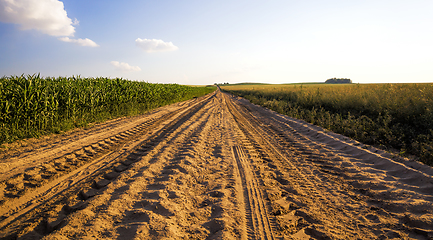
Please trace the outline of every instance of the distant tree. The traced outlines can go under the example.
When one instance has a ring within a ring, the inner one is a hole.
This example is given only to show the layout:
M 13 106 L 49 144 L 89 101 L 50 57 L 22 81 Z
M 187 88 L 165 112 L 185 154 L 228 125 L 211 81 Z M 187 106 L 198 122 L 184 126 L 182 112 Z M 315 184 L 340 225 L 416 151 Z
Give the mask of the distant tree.
M 353 82 L 350 79 L 346 78 L 330 78 L 332 79 L 327 79 L 325 82 L 325 83 L 330 84 L 349 84 Z

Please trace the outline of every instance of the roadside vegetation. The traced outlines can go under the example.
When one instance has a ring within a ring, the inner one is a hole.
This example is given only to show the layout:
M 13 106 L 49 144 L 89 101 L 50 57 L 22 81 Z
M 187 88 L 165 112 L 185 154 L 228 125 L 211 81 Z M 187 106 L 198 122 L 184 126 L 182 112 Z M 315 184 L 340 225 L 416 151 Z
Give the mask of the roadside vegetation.
M 355 139 L 364 143 L 380 147 L 387 150 L 397 149 L 401 155 L 413 155 L 426 164 L 433 165 L 433 84 L 343 84 L 335 85 L 319 84 L 263 85 L 252 85 L 220 86 L 223 90 L 245 98 L 254 103 L 295 118 L 302 119 L 308 122 Z
M 14 141 L 20 139 L 38 136 L 51 133 L 57 133 L 78 127 L 86 126 L 87 124 L 124 116 L 137 115 L 158 107 L 204 95 L 215 90 L 215 87 L 194 87 L 175 84 L 155 84 L 144 82 L 131 81 L 123 79 L 69 77 L 50 77 L 42 78 L 38 75 L 0 77 L 0 144 Z

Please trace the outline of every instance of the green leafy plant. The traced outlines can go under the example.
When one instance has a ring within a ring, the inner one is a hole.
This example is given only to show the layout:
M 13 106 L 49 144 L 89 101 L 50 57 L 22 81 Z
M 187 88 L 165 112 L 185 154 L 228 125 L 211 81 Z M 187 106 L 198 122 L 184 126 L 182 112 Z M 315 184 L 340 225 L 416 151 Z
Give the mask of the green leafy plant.
M 174 84 L 155 84 L 144 82 L 131 81 L 119 78 L 114 79 L 104 78 L 82 78 L 78 76 L 54 78 L 50 77 L 42 78 L 36 75 L 0 77 L 0 144 L 28 137 L 37 137 L 44 134 L 62 132 L 77 127 L 81 127 L 93 122 L 98 122 L 117 117 L 140 114 L 158 107 L 204 95 L 215 90 L 215 87 L 196 87 Z
M 423 162 L 433 166 L 433 84 L 366 84 L 328 85 L 324 84 L 298 85 L 272 85 L 250 86 L 246 85 L 240 86 L 222 86 L 223 90 L 248 99 L 252 102 L 293 117 L 302 119 L 330 130 L 358 140 L 365 143 L 383 147 L 397 149 L 402 155 L 409 154 L 417 156 Z

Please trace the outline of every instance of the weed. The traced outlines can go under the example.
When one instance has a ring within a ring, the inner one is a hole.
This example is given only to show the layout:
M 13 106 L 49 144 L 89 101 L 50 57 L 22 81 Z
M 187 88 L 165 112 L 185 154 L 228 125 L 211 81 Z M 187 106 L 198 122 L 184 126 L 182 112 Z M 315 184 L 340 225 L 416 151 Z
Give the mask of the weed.
M 310 85 L 280 85 L 276 89 L 276 85 L 232 86 L 222 86 L 223 90 L 248 99 L 252 102 L 289 116 L 301 119 L 368 144 L 396 149 L 403 154 L 411 154 L 419 157 L 422 162 L 433 166 L 433 84 L 356 84 L 338 85 L 312 84 Z

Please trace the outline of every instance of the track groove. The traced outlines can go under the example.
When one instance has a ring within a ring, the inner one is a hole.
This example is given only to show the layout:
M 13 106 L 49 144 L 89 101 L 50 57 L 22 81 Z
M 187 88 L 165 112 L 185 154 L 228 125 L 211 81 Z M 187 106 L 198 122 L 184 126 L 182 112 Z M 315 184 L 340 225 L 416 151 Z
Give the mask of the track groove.
M 246 207 L 248 215 L 248 221 L 251 228 L 249 235 L 249 239 L 274 239 L 272 231 L 265 204 L 260 190 L 259 185 L 250 166 L 247 159 L 248 159 L 242 147 L 238 146 L 233 146 L 232 151 L 237 164 L 238 169 L 239 169 L 245 194 Z

